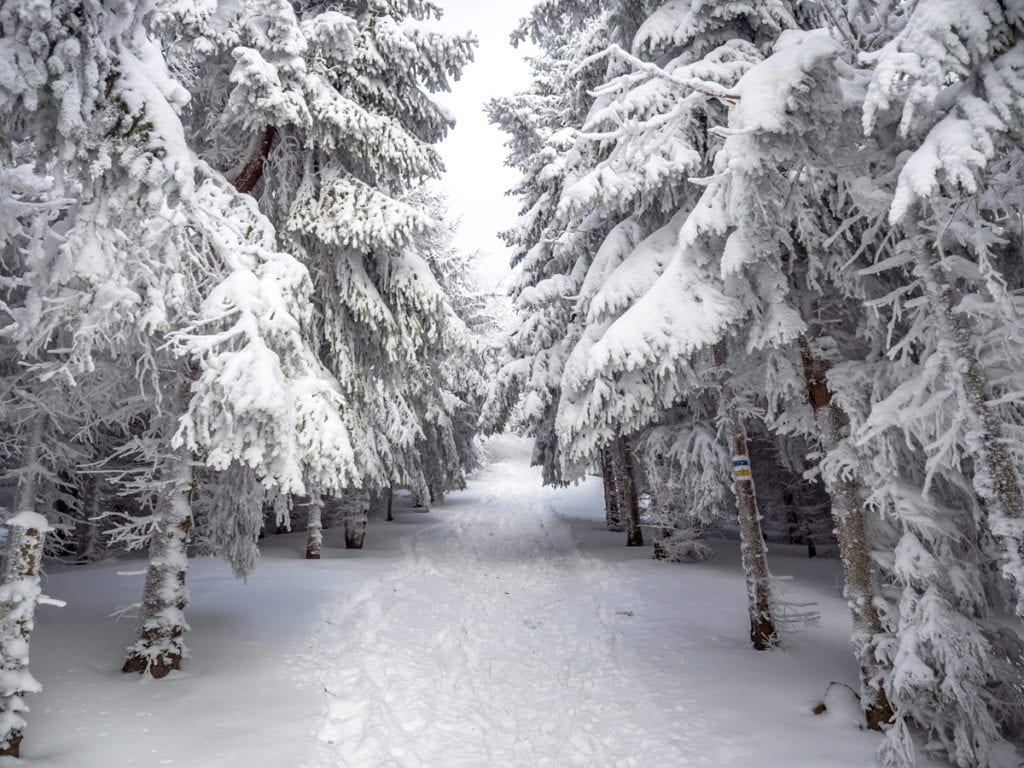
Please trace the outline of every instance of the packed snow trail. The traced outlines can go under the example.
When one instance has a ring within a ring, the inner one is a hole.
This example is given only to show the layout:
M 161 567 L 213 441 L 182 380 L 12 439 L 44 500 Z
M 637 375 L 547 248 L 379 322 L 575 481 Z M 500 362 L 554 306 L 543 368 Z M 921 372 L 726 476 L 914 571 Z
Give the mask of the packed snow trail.
M 394 573 L 366 585 L 328 609 L 307 663 L 320 668 L 327 703 L 310 767 L 323 768 L 564 768 L 571 766 L 679 766 L 702 762 L 717 736 L 704 732 L 707 724 L 693 703 L 674 691 L 671 707 L 659 706 L 654 686 L 665 681 L 643 678 L 620 629 L 624 622 L 640 621 L 624 567 L 582 553 L 570 524 L 550 506 L 554 492 L 542 490 L 539 475 L 528 467 L 529 452 L 524 443 L 510 439 L 490 444 L 495 457 L 467 491 L 430 515 L 438 519 L 404 540 L 404 558 Z

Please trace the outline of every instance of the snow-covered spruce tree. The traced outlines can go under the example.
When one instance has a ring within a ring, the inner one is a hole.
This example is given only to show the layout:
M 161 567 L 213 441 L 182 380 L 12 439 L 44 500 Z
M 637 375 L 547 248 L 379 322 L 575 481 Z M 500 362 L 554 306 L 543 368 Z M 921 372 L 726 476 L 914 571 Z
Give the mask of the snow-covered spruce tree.
M 863 289 L 841 274 L 846 267 L 849 239 L 837 248 L 835 231 L 857 175 L 837 170 L 849 166 L 836 164 L 832 146 L 855 146 L 850 135 L 851 110 L 846 107 L 835 64 L 843 52 L 835 39 L 823 32 L 788 32 L 776 43 L 773 55 L 747 73 L 737 86 L 738 102 L 732 112 L 725 144 L 716 159 L 717 177 L 712 181 L 702 202 L 683 229 L 692 226 L 723 238 L 717 254 L 725 292 L 741 301 L 743 310 L 732 325 L 733 337 L 742 339 L 747 351 L 760 350 L 756 377 L 743 376 L 748 397 L 764 393 L 762 402 L 774 430 L 793 431 L 818 442 L 823 455 L 830 454 L 823 476 L 829 495 L 845 574 L 845 592 L 854 621 L 853 641 L 861 671 L 861 700 L 869 727 L 878 728 L 891 718 L 892 710 L 880 685 L 884 673 L 874 650 L 882 627 L 875 604 L 877 595 L 857 480 L 857 463 L 842 460 L 843 418 L 834 405 L 825 379 L 826 359 L 857 354 L 864 345 L 843 328 L 856 328 L 856 316 L 847 324 Z
M 922 422 L 942 423 L 941 406 L 915 425 L 914 414 L 894 428 L 875 431 L 870 419 L 856 433 L 871 459 L 862 475 L 872 489 L 867 502 L 879 515 L 892 548 L 879 558 L 886 576 L 895 587 L 896 599 L 882 613 L 892 640 L 880 644 L 876 653 L 891 669 L 884 686 L 895 713 L 894 725 L 888 730 L 879 754 L 883 766 L 914 766 L 913 731 L 923 729 L 927 750 L 944 754 L 959 766 L 993 766 L 1006 764 L 1006 738 L 1016 734 L 1002 725 L 1021 722 L 1021 641 L 1015 634 L 1003 634 L 991 619 L 992 608 L 987 594 L 985 537 L 977 522 L 981 510 L 968 477 L 951 468 L 929 479 L 919 440 L 925 436 Z M 887 362 L 877 366 L 843 367 L 841 371 L 851 377 L 849 387 L 860 384 L 863 392 L 888 391 L 895 364 Z M 876 403 L 870 418 L 880 419 L 884 411 Z
M 532 59 L 533 83 L 528 91 L 490 102 L 490 119 L 510 135 L 508 164 L 523 172 L 523 179 L 512 192 L 522 198 L 519 222 L 502 235 L 512 250 L 513 282 L 510 290 L 519 320 L 508 344 L 508 360 L 499 372 L 484 415 L 489 430 L 504 429 L 514 408 L 519 428 L 534 438 L 533 464 L 541 465 L 545 484 L 563 483 L 554 427 L 562 365 L 580 328 L 570 298 L 578 289 L 593 252 L 603 239 L 606 226 L 600 216 L 558 206 L 563 188 L 594 162 L 595 147 L 576 143 L 575 126 L 581 125 L 593 99 L 586 91 L 603 78 L 607 68 L 602 62 L 580 68 L 580 62 L 605 47 L 616 32 L 612 15 L 594 3 L 544 3 L 522 23 L 521 36 L 529 35 L 545 54 Z
M 1019 398 L 1007 394 L 1021 391 L 1006 369 L 1019 369 L 1024 350 L 1015 331 L 1021 322 L 1019 300 L 1007 286 L 1018 266 L 1009 261 L 1020 238 L 1020 226 L 1011 223 L 1020 205 L 1021 143 L 1024 132 L 1024 48 L 1021 43 L 1024 9 L 1019 3 L 973 1 L 968 8 L 943 0 L 910 11 L 895 36 L 865 60 L 874 68 L 864 112 L 865 130 L 892 133 L 878 122 L 899 109 L 898 143 L 913 153 L 896 158 L 893 169 L 898 171 L 888 220 L 899 227 L 903 242 L 893 264 L 913 270 L 913 286 L 930 300 L 918 309 L 940 342 L 935 348 L 936 359 L 923 361 L 923 368 L 941 367 L 946 391 L 956 402 L 956 427 L 930 455 L 931 470 L 969 455 L 974 461 L 973 482 L 985 508 L 986 526 L 1002 545 L 1003 571 L 1015 591 L 1018 616 L 1024 618 L 1024 487 L 1022 483 Z M 995 333 L 999 356 L 988 360 L 978 342 Z
M 252 204 L 189 148 L 180 114 L 189 96 L 168 72 L 151 23 L 155 9 L 147 4 L 66 2 L 47 15 L 18 3 L 4 3 L 0 17 L 15 73 L 0 92 L 6 114 L 19 115 L 9 128 L 32 136 L 40 164 L 54 168 L 58 193 L 69 199 L 60 247 L 43 254 L 32 266 L 31 311 L 18 320 L 13 337 L 30 353 L 58 335 L 70 339 L 61 368 L 69 377 L 83 377 L 101 365 L 129 379 L 147 394 L 144 445 L 159 485 L 151 522 L 154 535 L 138 641 L 125 667 L 161 676 L 178 666 L 184 654 L 185 539 L 189 525 L 193 461 L 223 470 L 236 460 L 253 469 L 265 484 L 300 491 L 304 480 L 355 476 L 354 454 L 336 409 L 340 394 L 303 341 L 308 275 L 298 262 L 275 249 L 273 230 Z
M 576 141 L 606 146 L 597 163 L 563 192 L 561 207 L 597 210 L 616 224 L 593 260 L 576 301 L 575 313 L 586 321 L 564 370 L 557 425 L 569 477 L 593 460 L 596 448 L 619 432 L 664 425 L 657 440 L 639 442 L 645 449 L 657 447 L 664 453 L 646 455 L 643 465 L 668 470 L 662 477 L 674 477 L 676 491 L 680 481 L 692 483 L 695 497 L 716 484 L 723 492 L 728 483 L 723 464 L 691 462 L 674 472 L 666 466 L 666 457 L 681 458 L 683 447 L 700 432 L 716 432 L 714 424 L 696 425 L 682 405 L 688 374 L 670 366 L 637 370 L 614 383 L 594 381 L 602 371 L 589 360 L 593 346 L 665 269 L 675 246 L 677 230 L 701 193 L 687 178 L 708 173 L 716 144 L 706 128 L 725 119 L 725 99 L 709 99 L 714 93 L 724 96 L 779 32 L 796 23 L 785 3 L 744 4 L 730 3 L 695 7 L 671 3 L 658 6 L 643 19 L 629 43 L 603 51 L 620 65 L 596 91 L 598 97 Z M 688 558 L 704 550 L 690 538 L 703 526 L 686 505 L 658 504 L 653 510 L 660 536 L 659 551 L 678 550 Z M 677 433 L 681 446 L 674 449 L 665 437 Z M 666 419 L 675 417 L 683 420 L 676 431 Z M 712 507 L 696 505 L 713 515 Z
M 766 407 L 792 414 L 792 406 L 801 391 L 799 366 L 794 359 L 792 337 L 812 315 L 806 300 L 785 298 L 792 276 L 805 269 L 806 259 L 794 252 L 793 245 L 806 238 L 819 247 L 831 232 L 802 232 L 802 213 L 793 215 L 778 209 L 791 202 L 793 211 L 813 210 L 821 205 L 814 197 L 821 189 L 807 196 L 811 182 L 822 183 L 808 172 L 806 177 L 786 178 L 777 173 L 776 167 L 805 169 L 808 160 L 803 157 L 815 143 L 800 139 L 804 131 L 794 121 L 787 126 L 783 120 L 772 126 L 756 125 L 759 118 L 772 116 L 780 106 L 796 111 L 802 105 L 813 124 L 818 123 L 823 131 L 833 130 L 840 100 L 833 84 L 821 91 L 822 102 L 799 105 L 800 93 L 817 92 L 816 84 L 808 88 L 799 72 L 780 73 L 771 69 L 785 63 L 774 57 L 762 66 L 761 74 L 772 86 L 763 88 L 748 80 L 748 93 L 755 95 L 750 110 L 742 103 L 737 107 L 735 119 L 740 122 L 744 113 L 754 121 L 740 130 L 763 133 L 760 147 L 756 138 L 728 136 L 726 146 L 733 145 L 730 167 L 738 169 L 726 179 L 715 179 L 705 201 L 714 210 L 692 215 L 685 226 L 700 226 L 701 216 L 705 218 L 704 227 L 720 238 L 716 245 L 713 238 L 709 241 L 710 251 L 703 258 L 722 254 L 721 268 L 714 268 L 701 279 L 717 283 L 716 272 L 735 273 L 722 285 L 727 294 L 740 298 L 746 306 L 734 319 L 742 337 L 754 348 L 761 346 L 769 352 L 768 357 L 761 363 L 762 373 L 755 377 L 745 376 L 752 393 L 765 392 L 765 376 L 768 382 Z M 871 579 L 864 536 L 847 536 L 846 541 L 855 544 L 845 562 L 859 565 L 857 572 L 867 577 L 851 579 L 851 605 L 856 619 L 863 612 L 873 613 Z M 885 704 L 872 705 L 879 700 L 875 690 L 878 682 L 877 665 L 873 663 L 869 645 L 855 640 L 863 666 L 864 698 L 870 721 L 876 724 L 887 719 Z M 618 348 L 632 353 L 631 367 L 623 367 L 623 376 L 635 374 L 637 353 L 652 335 L 646 323 L 640 330 L 626 336 Z M 762 248 L 752 267 L 744 267 L 744 240 L 752 240 Z M 663 367 L 665 345 L 649 359 Z M 606 335 L 614 346 L 623 323 L 617 329 L 614 325 Z M 810 437 L 816 430 L 803 417 L 802 431 Z M 854 507 L 855 522 L 861 518 L 857 498 L 847 496 Z M 879 624 L 876 615 L 873 620 L 857 624 L 877 631 Z M 777 333 L 787 315 L 790 319 L 788 335 Z M 814 63 L 814 57 L 800 54 L 787 64 L 790 69 L 803 57 Z M 743 228 L 756 231 L 760 227 L 761 231 L 753 238 L 746 237 Z M 600 353 L 608 351 L 603 339 L 595 345 Z M 721 216 L 721 229 L 716 233 L 713 217 Z M 715 205 L 715 186 L 724 199 Z M 857 634 L 870 640 L 875 631 Z M 766 96 L 776 102 L 766 106 L 762 98 Z M 758 210 L 765 211 L 761 222 L 755 216 Z M 673 340 L 686 339 L 683 334 L 672 334 Z M 594 407 L 592 412 L 603 413 L 602 408 Z M 668 312 L 676 312 L 679 308 L 669 306 Z M 786 54 L 781 45 L 779 54 L 784 58 Z M 842 509 L 841 505 L 833 505 L 834 512 Z M 812 283 L 810 287 L 820 292 L 820 287 Z M 837 420 L 834 424 L 838 430 L 842 422 Z M 830 434 L 834 443 L 838 432 Z M 745 195 L 749 205 L 741 203 Z M 665 391 L 662 386 L 653 391 Z M 827 103 L 831 95 L 833 105 Z M 823 116 L 818 113 L 825 106 Z
M 474 280 L 474 255 L 454 247 L 456 224 L 441 193 L 423 186 L 411 197 L 430 217 L 433 225 L 416 239 L 416 247 L 434 274 L 452 309 L 451 322 L 466 327 L 455 338 L 459 345 L 426 349 L 420 361 L 421 376 L 418 383 L 423 395 L 417 396 L 425 437 L 417 452 L 424 467 L 432 497 L 441 502 L 446 491 L 465 488 L 468 473 L 479 466 L 479 455 L 475 442 L 486 385 L 483 374 L 485 364 L 484 351 L 485 338 L 494 331 L 494 318 L 488 301 Z
M 719 521 L 730 504 L 728 478 L 731 456 L 714 423 L 715 403 L 711 395 L 691 393 L 684 405 L 666 411 L 657 424 L 645 430 L 639 444 L 639 450 L 647 459 L 645 467 L 654 498 L 654 508 L 645 515 L 647 525 L 653 530 L 654 557 L 674 562 L 697 562 L 711 557 L 711 550 L 703 540 L 704 530 Z
M 353 2 L 333 8 L 314 3 L 245 2 L 196 26 L 189 47 L 204 60 L 193 75 L 202 94 L 194 107 L 211 127 L 203 154 L 219 167 L 234 170 L 236 187 L 252 194 L 276 225 L 284 246 L 307 266 L 313 278 L 316 315 L 310 342 L 339 381 L 346 401 L 345 417 L 362 456 L 362 475 L 356 484 L 327 481 L 314 490 L 325 496 L 350 494 L 363 499 L 366 490 L 404 484 L 423 497 L 429 496 L 428 471 L 421 462 L 420 441 L 435 439 L 425 434 L 451 415 L 437 376 L 421 376 L 428 351 L 455 351 L 467 346 L 465 333 L 417 244 L 432 222 L 407 196 L 422 180 L 437 176 L 442 166 L 433 145 L 444 137 L 453 120 L 429 95 L 445 88 L 471 58 L 472 38 L 433 31 L 427 23 L 441 13 L 431 2 Z
M 882 755 L 886 765 L 912 765 L 911 731 L 923 728 L 928 748 L 961 766 L 1000 765 L 1009 760 L 1005 738 L 1019 734 L 1021 670 L 1005 660 L 1022 657 L 1018 640 L 989 619 L 1007 585 L 1019 612 L 1020 594 L 1014 563 L 1020 563 L 1020 523 L 1005 515 L 1020 495 L 1020 383 L 1019 306 L 1013 291 L 1018 269 L 1012 261 L 1022 239 L 1012 211 L 1020 209 L 1020 80 L 1013 62 L 1020 59 L 1020 12 L 995 4 L 966 8 L 942 2 L 901 9 L 887 17 L 881 48 L 864 59 L 872 69 L 864 120 L 873 138 L 888 150 L 888 164 L 872 175 L 880 181 L 876 194 L 861 201 L 868 217 L 892 224 L 882 247 L 870 255 L 884 289 L 872 303 L 886 327 L 881 337 L 889 353 L 861 370 L 846 367 L 829 382 L 845 380 L 842 397 L 850 403 L 861 453 L 869 456 L 869 500 L 890 527 L 895 555 L 883 563 L 899 598 L 887 611 L 894 640 L 883 647 L 894 670 L 886 686 L 896 712 L 896 725 L 888 733 Z M 1000 585 L 998 569 L 1009 579 Z
M 0 582 L 0 755 L 19 757 L 28 708 L 24 696 L 42 689 L 29 670 L 30 645 L 36 606 L 41 597 L 40 574 L 45 537 L 53 529 L 38 503 L 43 480 L 52 475 L 53 458 L 68 460 L 67 454 L 54 456 L 51 449 L 65 447 L 65 440 L 54 440 L 53 416 L 61 416 L 60 384 L 40 385 L 27 373 L 16 347 L 8 337 L 13 316 L 18 312 L 25 293 L 25 266 L 31 255 L 52 244 L 51 222 L 61 207 L 50 195 L 52 184 L 48 178 L 37 175 L 29 165 L 18 165 L 21 149 L 16 142 L 8 142 L 0 166 L 0 370 L 0 465 L 4 478 L 17 480 L 14 508 L 6 520 L 6 566 Z
M 1020 722 L 1020 663 L 1020 642 L 989 619 L 1002 591 L 991 565 L 998 564 L 1020 613 L 1020 478 L 1021 446 L 1019 298 L 1012 291 L 1020 269 L 1012 261 L 1019 249 L 1021 95 L 1024 91 L 1019 74 L 1021 11 L 1012 5 L 932 3 L 897 9 L 887 17 L 880 47 L 864 60 L 872 67 L 864 123 L 878 144 L 888 149 L 888 165 L 874 174 L 879 188 L 861 201 L 868 217 L 892 224 L 870 267 L 885 287 L 872 304 L 888 325 L 883 336 L 889 354 L 866 366 L 846 366 L 829 382 L 840 383 L 847 412 L 853 414 L 860 451 L 871 458 L 866 485 L 874 490 L 868 499 L 889 527 L 895 555 L 882 563 L 899 596 L 888 612 L 894 640 L 883 648 L 894 668 L 886 686 L 897 716 L 882 748 L 885 765 L 913 765 L 912 731 L 923 729 L 927 748 L 962 766 L 1002 765 L 1009 759 L 1005 739 L 1018 735 L 1011 724 Z
M 26 694 L 39 692 L 41 687 L 29 670 L 29 651 L 36 604 L 41 601 L 40 572 L 44 538 L 51 528 L 45 516 L 36 511 L 36 476 L 34 472 L 38 463 L 45 416 L 40 414 L 26 445 L 25 467 L 30 471 L 25 473 L 19 486 L 13 515 L 6 520 L 8 544 L 6 563 L 0 587 L 0 755 L 19 757 L 26 721 L 23 715 L 29 710 L 23 698 Z
M 695 293 L 689 285 L 678 291 L 679 269 L 664 284 L 673 284 L 658 298 L 649 300 L 655 311 L 631 317 L 639 319 L 627 329 L 616 324 L 670 267 L 680 223 L 690 212 L 698 195 L 689 192 L 680 175 L 710 168 L 710 153 L 706 132 L 709 94 L 728 102 L 728 88 L 761 55 L 781 29 L 796 23 L 784 4 L 764 4 L 752 9 L 737 3 L 721 14 L 686 14 L 683 8 L 665 6 L 639 30 L 637 52 L 653 44 L 671 64 L 674 73 L 657 78 L 658 69 L 616 49 L 615 53 L 640 69 L 636 74 L 624 75 L 607 87 L 606 93 L 624 92 L 622 108 L 613 100 L 593 126 L 607 125 L 606 133 L 583 137 L 614 142 L 611 155 L 597 155 L 602 164 L 562 195 L 566 208 L 576 200 L 624 221 L 614 235 L 621 243 L 627 224 L 641 235 L 623 246 L 608 248 L 609 260 L 595 259 L 588 293 L 581 292 L 582 301 L 577 313 L 587 318 L 586 331 L 569 340 L 576 346 L 563 375 L 559 425 L 563 443 L 584 466 L 623 423 L 634 430 L 657 421 L 660 413 L 680 404 L 699 376 L 688 365 L 688 356 L 716 342 L 733 308 L 717 287 L 714 275 L 696 283 L 698 293 L 710 286 L 707 296 L 696 297 L 702 310 L 688 313 L 678 296 Z M 774 630 L 768 630 L 767 568 L 754 551 L 764 549 L 759 530 L 760 545 L 745 548 L 759 562 L 751 591 L 752 636 L 762 648 L 770 644 Z M 653 333 L 677 348 L 674 354 L 652 354 L 648 369 L 638 364 Z M 737 487 L 750 523 L 744 530 L 753 535 L 757 517 L 751 485 L 745 478 Z M 739 421 L 727 416 L 733 443 L 743 442 Z M 722 32 L 724 45 L 712 45 L 709 28 Z M 620 365 L 621 379 L 606 370 Z M 687 99 L 672 98 L 685 88 Z M 653 127 L 635 130 L 636 123 Z M 751 39 L 734 39 L 739 32 Z M 689 283 L 694 283 L 692 270 L 688 270 Z M 705 354 L 702 365 L 711 366 Z

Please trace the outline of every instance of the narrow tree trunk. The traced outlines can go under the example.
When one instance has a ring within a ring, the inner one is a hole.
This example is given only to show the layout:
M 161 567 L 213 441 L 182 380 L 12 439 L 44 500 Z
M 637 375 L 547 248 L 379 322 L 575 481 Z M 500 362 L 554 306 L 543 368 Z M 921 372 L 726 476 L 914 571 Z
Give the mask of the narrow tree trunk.
M 310 491 L 306 504 L 307 513 L 306 544 L 305 559 L 320 559 L 323 539 L 323 513 L 324 505 L 322 497 L 319 491 L 314 489 Z
M 736 501 L 741 541 L 741 559 L 747 587 L 751 643 L 756 650 L 765 650 L 774 647 L 778 641 L 773 612 L 770 577 L 767 561 L 767 548 L 764 540 L 752 473 L 745 426 L 735 406 L 730 388 L 723 382 L 722 399 L 727 410 L 726 419 L 727 440 L 732 453 L 733 485 Z M 723 368 L 726 360 L 725 342 L 721 342 L 712 349 L 712 360 L 716 367 Z M 723 369 L 722 376 L 727 376 Z
M 992 399 L 991 388 L 971 341 L 970 330 L 962 315 L 956 311 L 958 300 L 953 287 L 940 268 L 933 246 L 929 245 L 918 257 L 918 266 L 925 279 L 926 290 L 952 348 L 957 364 L 947 367 L 946 373 L 952 384 L 961 408 L 968 418 L 970 429 L 980 437 L 973 447 L 972 457 L 975 463 L 974 487 L 985 506 L 991 532 L 1003 545 L 1006 561 L 1004 569 L 1015 591 L 1017 616 L 1024 620 L 1024 493 L 1021 486 L 1022 478 L 1007 448 L 1005 432 L 995 412 L 987 405 Z
M 640 521 L 639 501 L 635 481 L 635 470 L 631 444 L 628 437 L 621 437 L 616 444 L 616 460 L 617 470 L 616 475 L 617 505 L 625 521 L 628 547 L 643 546 L 643 540 Z
M 368 492 L 364 489 L 349 489 L 344 494 L 342 501 L 344 513 L 344 532 L 346 549 L 361 549 L 363 546 L 368 518 L 370 501 Z
M 390 515 L 390 488 L 385 489 L 377 489 L 370 493 L 370 518 L 376 520 L 387 520 Z
M 607 446 L 601 452 L 602 475 L 606 517 L 606 526 L 609 531 L 620 532 L 624 530 L 624 524 L 622 518 L 622 513 L 618 503 L 618 492 L 616 486 L 616 463 L 613 455 L 614 451 L 611 447 Z
M 789 544 L 803 544 L 807 545 L 808 558 L 814 558 L 818 555 L 813 537 L 811 526 L 803 510 L 804 496 L 800 490 L 790 487 L 782 491 L 782 500 L 787 510 L 787 531 Z
M 831 511 L 835 526 L 844 571 L 845 585 L 844 593 L 853 619 L 853 643 L 859 666 L 860 676 L 861 702 L 869 729 L 879 730 L 893 718 L 893 710 L 884 690 L 877 685 L 884 675 L 876 656 L 876 639 L 883 630 L 875 601 L 878 590 L 868 544 L 859 486 L 855 478 L 845 473 L 835 477 L 823 477 L 831 502 Z M 806 340 L 801 339 L 801 353 L 808 397 L 814 413 L 821 453 L 825 456 L 838 445 L 842 438 L 842 414 L 834 403 L 827 382 L 828 364 L 814 356 Z
M 193 484 L 192 456 L 189 450 L 182 446 L 164 460 L 163 474 L 169 481 L 165 494 L 157 503 L 157 519 L 152 538 L 140 618 L 138 641 L 130 647 L 123 669 L 124 673 L 147 673 L 158 679 L 179 668 L 183 658 L 188 656 L 183 636 L 188 627 L 184 615 L 188 597 L 185 581 L 188 564 L 186 546 L 191 524 L 191 500 Z
M 76 563 L 83 564 L 94 562 L 97 558 L 99 547 L 99 524 L 97 520 L 101 512 L 100 508 L 101 498 L 101 481 L 96 475 L 85 478 L 84 502 L 83 507 L 84 519 L 78 522 L 76 532 L 77 536 Z
M 773 614 L 767 553 L 750 465 L 745 426 L 735 410 L 731 409 L 728 419 L 728 435 L 733 457 L 733 477 L 741 539 L 742 563 L 747 585 L 751 643 L 756 650 L 766 650 L 777 645 L 777 636 Z
M 38 463 L 45 417 L 38 417 L 29 438 L 24 465 L 25 471 L 20 480 L 15 507 L 15 515 L 5 522 L 8 528 L 7 561 L 0 592 L 0 711 L 0 756 L 19 757 L 21 744 L 27 723 L 23 715 L 28 712 L 25 695 L 39 692 L 41 687 L 29 670 L 29 650 L 36 606 L 41 595 L 40 570 L 45 534 L 51 529 L 45 518 L 35 511 L 37 491 Z
M 264 172 L 266 160 L 271 150 L 277 129 L 273 126 L 266 126 L 257 138 L 250 155 L 233 183 L 237 191 L 244 194 L 252 191 L 261 179 Z
M 386 521 L 390 522 L 394 521 L 393 512 L 393 498 L 394 496 L 392 487 L 388 487 L 386 494 L 387 511 L 386 512 Z

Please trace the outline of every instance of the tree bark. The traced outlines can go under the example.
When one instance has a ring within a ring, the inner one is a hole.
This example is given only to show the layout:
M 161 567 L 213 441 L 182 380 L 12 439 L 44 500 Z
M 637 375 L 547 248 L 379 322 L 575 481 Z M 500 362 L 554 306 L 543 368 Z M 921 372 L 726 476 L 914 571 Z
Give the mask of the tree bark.
M 131 646 L 123 668 L 124 673 L 147 673 L 157 680 L 178 669 L 188 652 L 182 637 L 188 628 L 183 614 L 189 600 L 185 582 L 188 564 L 186 546 L 192 522 L 191 501 L 193 486 L 192 453 L 183 445 L 164 459 L 163 474 L 169 481 L 165 495 L 157 501 L 157 518 L 152 537 L 139 626 L 139 639 Z
M 379 520 L 388 520 L 390 517 L 390 504 L 391 488 L 377 489 L 370 493 L 369 508 L 369 515 L 372 519 Z
M 727 420 L 728 435 L 733 457 L 733 477 L 741 539 L 742 563 L 747 585 L 751 643 L 756 650 L 767 650 L 777 645 L 778 640 L 773 614 L 767 553 L 750 465 L 745 426 L 736 411 L 732 408 Z
M 879 730 L 893 719 L 893 710 L 885 692 L 878 684 L 885 674 L 876 657 L 876 639 L 882 631 L 882 623 L 876 607 L 877 583 L 870 555 L 859 485 L 855 478 L 845 474 L 834 477 L 823 477 L 831 502 L 831 510 L 843 565 L 845 585 L 844 592 L 853 620 L 853 643 L 859 666 L 861 701 L 868 727 L 873 730 Z M 801 354 L 808 397 L 814 413 L 821 453 L 825 456 L 838 445 L 842 438 L 843 417 L 835 405 L 827 381 L 828 364 L 815 357 L 806 339 L 801 339 Z
M 237 191 L 244 194 L 251 192 L 259 182 L 264 172 L 266 160 L 269 155 L 277 129 L 273 126 L 266 126 L 259 135 L 255 146 L 233 183 Z
M 306 501 L 307 514 L 306 543 L 305 559 L 320 559 L 323 539 L 323 514 L 324 504 L 320 492 L 312 489 Z
M 7 562 L 0 591 L 0 712 L 0 756 L 19 757 L 21 744 L 27 723 L 22 714 L 29 712 L 24 700 L 25 695 L 39 692 L 42 688 L 29 671 L 29 650 L 36 606 L 41 595 L 40 571 L 45 535 L 50 529 L 44 517 L 36 513 L 37 471 L 46 416 L 36 418 L 26 449 L 25 470 L 18 488 L 14 516 L 8 520 Z
M 78 522 L 76 529 L 77 546 L 76 551 L 76 563 L 83 564 L 94 562 L 97 558 L 100 547 L 99 537 L 100 533 L 98 519 L 100 514 L 101 494 L 101 483 L 99 476 L 93 475 L 85 479 L 84 500 L 83 508 L 84 512 L 84 519 Z
M 602 450 L 601 457 L 602 475 L 606 517 L 606 526 L 609 531 L 620 532 L 624 530 L 621 510 L 618 503 L 618 493 L 616 485 L 616 464 L 613 454 L 613 447 L 607 446 Z
M 631 443 L 628 437 L 623 436 L 616 442 L 616 472 L 617 506 L 625 520 L 627 539 L 626 544 L 629 547 L 644 545 L 640 523 L 639 501 L 635 481 L 635 470 Z
M 344 532 L 346 549 L 362 549 L 364 542 L 370 504 L 369 493 L 364 489 L 350 489 L 345 491 L 342 500 L 344 519 Z
M 756 650 L 767 650 L 777 645 L 778 639 L 774 618 L 767 555 L 750 463 L 745 425 L 737 410 L 732 393 L 727 383 L 723 382 L 722 399 L 727 409 L 726 427 L 727 437 L 732 454 L 733 485 L 741 538 L 741 557 L 747 588 L 751 643 Z M 726 354 L 723 341 L 712 349 L 713 364 L 718 367 L 724 366 Z

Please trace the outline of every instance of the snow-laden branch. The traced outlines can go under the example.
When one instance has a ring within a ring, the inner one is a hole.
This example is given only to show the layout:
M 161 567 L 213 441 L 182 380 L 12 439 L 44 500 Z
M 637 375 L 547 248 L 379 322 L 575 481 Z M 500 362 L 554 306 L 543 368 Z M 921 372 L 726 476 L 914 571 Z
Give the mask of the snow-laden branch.
M 694 78 L 685 78 L 674 75 L 656 64 L 644 61 L 626 51 L 619 44 L 611 44 L 605 49 L 584 59 L 577 69 L 583 69 L 604 58 L 611 56 L 617 57 L 636 68 L 685 88 L 691 89 L 708 97 L 717 99 L 729 105 L 737 103 L 740 97 L 735 90 L 723 88 L 717 84 Z M 594 96 L 602 95 L 603 91 L 599 89 L 590 94 Z

